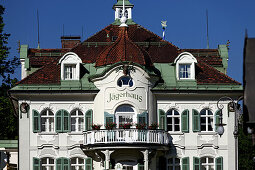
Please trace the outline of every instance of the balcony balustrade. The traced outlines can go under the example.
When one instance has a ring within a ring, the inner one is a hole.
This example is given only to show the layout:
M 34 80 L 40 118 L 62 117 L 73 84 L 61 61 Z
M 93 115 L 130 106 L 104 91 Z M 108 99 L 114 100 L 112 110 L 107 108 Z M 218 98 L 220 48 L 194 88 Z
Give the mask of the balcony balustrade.
M 151 144 L 168 145 L 170 142 L 169 134 L 166 132 L 162 130 L 148 130 L 128 129 L 115 129 L 113 130 L 96 130 L 88 131 L 84 132 L 84 145 L 108 144 L 130 144 L 134 143 L 147 144 Z

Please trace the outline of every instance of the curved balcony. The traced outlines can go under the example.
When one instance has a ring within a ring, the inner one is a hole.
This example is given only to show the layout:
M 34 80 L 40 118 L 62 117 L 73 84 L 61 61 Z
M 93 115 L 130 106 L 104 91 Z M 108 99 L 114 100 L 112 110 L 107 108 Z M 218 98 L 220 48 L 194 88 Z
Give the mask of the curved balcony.
M 148 130 L 128 129 L 116 129 L 112 130 L 96 130 L 88 131 L 84 132 L 84 145 L 88 145 L 107 144 L 151 144 L 164 145 L 168 145 L 170 142 L 170 138 L 168 133 L 162 130 Z

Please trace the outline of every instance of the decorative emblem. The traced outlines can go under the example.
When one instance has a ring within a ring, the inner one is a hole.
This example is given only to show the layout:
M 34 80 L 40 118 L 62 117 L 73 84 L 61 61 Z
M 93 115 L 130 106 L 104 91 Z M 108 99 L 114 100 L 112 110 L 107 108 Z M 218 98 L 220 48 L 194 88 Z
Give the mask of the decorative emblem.
M 27 113 L 29 111 L 29 107 L 28 103 L 24 102 L 20 104 L 20 109 L 21 113 Z

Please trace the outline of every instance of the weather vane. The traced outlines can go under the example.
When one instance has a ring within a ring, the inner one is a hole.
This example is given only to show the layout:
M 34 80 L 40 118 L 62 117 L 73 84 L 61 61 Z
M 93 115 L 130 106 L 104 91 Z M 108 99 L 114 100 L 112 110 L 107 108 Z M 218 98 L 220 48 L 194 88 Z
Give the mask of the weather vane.
M 161 23 L 163 31 L 163 40 L 165 40 L 165 32 L 167 25 L 167 21 L 161 21 Z

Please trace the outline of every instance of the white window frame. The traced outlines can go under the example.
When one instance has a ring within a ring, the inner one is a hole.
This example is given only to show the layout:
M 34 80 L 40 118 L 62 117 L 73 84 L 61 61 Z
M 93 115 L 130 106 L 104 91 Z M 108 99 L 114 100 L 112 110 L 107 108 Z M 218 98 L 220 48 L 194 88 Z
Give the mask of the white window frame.
M 173 170 L 177 170 L 176 169 L 178 166 L 180 170 L 181 168 L 181 159 L 177 157 L 169 157 L 167 160 L 167 170 L 170 169 L 171 166 Z M 180 162 L 176 164 L 175 161 L 177 158 L 179 161 Z M 169 159 L 172 159 L 172 163 L 169 163 Z
M 79 167 L 83 167 L 84 170 L 85 170 L 85 159 L 83 158 L 77 157 L 73 157 L 73 159 L 72 157 L 70 161 L 71 163 L 71 170 L 74 166 L 75 170 L 79 170 Z M 79 159 L 83 160 L 83 163 L 81 164 L 79 164 Z M 72 164 L 72 161 L 74 158 L 76 163 L 74 164 Z
M 80 78 L 80 65 L 82 62 L 82 61 L 77 54 L 76 54 L 72 52 L 69 52 L 67 53 L 59 60 L 59 64 L 61 64 L 61 80 L 79 80 Z M 74 67 L 72 69 L 72 73 L 73 75 L 70 79 L 70 75 L 69 77 L 66 77 L 66 67 L 68 67 L 70 66 Z
M 41 131 L 44 132 L 54 132 L 55 126 L 54 128 L 55 122 L 55 118 L 54 114 L 51 110 L 47 109 L 48 110 L 44 110 L 41 112 Z M 44 125 L 42 119 L 43 121 L 43 119 L 47 119 L 46 120 Z M 53 119 L 53 122 L 50 122 L 50 119 Z M 44 128 L 45 130 L 43 130 L 43 126 L 45 126 L 45 128 Z
M 200 124 L 201 132 L 213 132 L 214 130 L 214 125 L 213 127 L 214 123 L 214 115 L 212 111 L 210 109 L 202 109 L 200 112 Z M 204 123 L 202 123 L 201 118 L 206 118 L 206 122 Z M 203 110 L 207 111 L 206 112 L 206 114 L 204 115 L 201 114 Z M 206 126 L 206 130 L 202 130 L 202 125 L 205 126 Z M 212 119 L 211 120 L 211 124 L 209 124 L 208 118 Z M 209 127 L 210 125 L 212 130 L 209 130 Z M 211 112 L 211 114 L 208 113 Z
M 180 132 L 181 130 L 181 122 L 180 113 L 175 109 L 169 109 L 166 113 L 166 118 L 167 120 L 166 119 L 167 124 L 166 127 L 167 125 L 167 129 L 169 132 Z M 167 121 L 168 119 L 168 118 L 172 119 L 172 125 L 171 123 L 172 129 L 171 131 L 168 129 L 168 125 L 169 125 L 171 124 Z M 179 130 L 175 130 L 175 126 L 176 124 L 179 125 Z M 179 120 L 179 124 L 176 123 L 175 120 L 177 117 Z M 174 111 L 175 111 L 179 114 L 178 115 L 174 115 Z M 168 115 L 168 114 L 171 110 L 172 114 L 173 115 Z
M 51 167 L 53 167 L 53 170 L 55 169 L 55 160 L 53 158 L 45 157 L 47 158 L 41 158 L 41 167 L 42 169 L 45 168 L 47 170 L 52 170 Z M 43 163 L 43 159 L 46 159 L 46 164 L 43 164 L 42 161 Z M 50 159 L 53 160 L 53 164 L 50 164 Z
M 120 126 L 120 116 L 122 116 L 127 118 L 131 117 L 129 118 L 132 118 L 132 122 L 130 123 L 132 123 L 136 122 L 135 117 L 135 113 L 136 115 L 134 107 L 130 106 L 132 105 L 125 104 L 124 105 L 120 105 L 119 107 L 118 106 L 115 112 L 116 121 L 118 129 Z M 120 108 L 122 107 L 130 107 L 133 111 L 134 112 L 124 111 L 118 111 L 119 108 Z M 124 123 L 129 123 L 125 121 Z
M 174 62 L 176 65 L 176 74 L 177 80 L 194 80 L 195 78 L 195 64 L 197 63 L 197 59 L 190 53 L 188 52 L 184 52 L 182 53 L 176 58 Z M 187 78 L 181 78 L 180 73 L 180 65 L 190 65 L 190 76 Z
M 74 110 L 73 110 L 70 115 L 71 115 L 71 128 L 71 132 L 82 132 L 84 129 L 84 113 L 78 109 Z M 75 120 L 75 124 L 72 123 L 73 122 L 72 120 Z M 79 120 L 82 120 L 82 123 L 79 123 Z M 73 130 L 72 128 L 74 125 L 75 129 Z M 79 115 L 79 113 L 82 113 L 82 115 Z
M 201 162 L 201 168 L 204 166 L 205 169 L 208 170 L 209 170 L 209 166 L 212 166 L 215 170 L 215 159 L 212 157 L 204 156 L 206 157 L 202 157 L 200 158 Z M 212 159 L 214 161 L 211 163 L 209 163 L 209 159 Z M 206 158 L 205 159 L 206 162 L 202 162 L 202 158 Z

